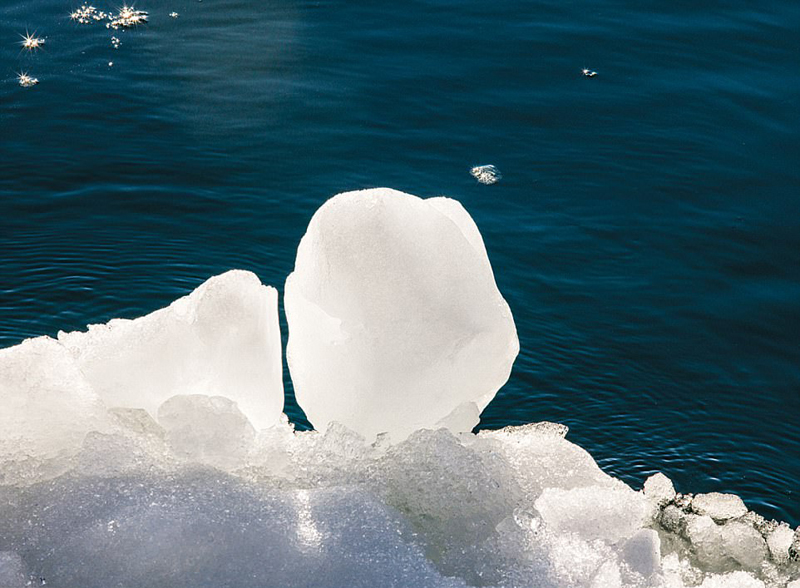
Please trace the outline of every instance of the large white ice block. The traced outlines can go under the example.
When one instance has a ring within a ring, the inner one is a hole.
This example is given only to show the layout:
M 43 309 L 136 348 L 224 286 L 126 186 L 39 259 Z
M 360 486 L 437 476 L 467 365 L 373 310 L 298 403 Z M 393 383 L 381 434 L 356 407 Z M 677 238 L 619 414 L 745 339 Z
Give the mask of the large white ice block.
M 382 188 L 338 194 L 323 205 L 314 215 L 299 246 L 294 272 L 288 277 L 285 290 L 285 306 L 289 328 L 287 357 L 298 402 L 316 428 L 323 430 L 335 420 L 370 439 L 385 431 L 396 441 L 418 429 L 444 426 L 466 431 L 477 423 L 477 417 L 506 381 L 520 346 L 510 309 L 497 288 L 483 241 L 474 221 L 458 202 L 445 198 L 424 199 L 390 189 Z
M 59 333 L 58 339 L 71 353 L 88 381 L 109 407 L 143 408 L 156 418 L 159 406 L 173 395 L 203 394 L 209 396 L 223 396 L 235 402 L 256 428 L 266 428 L 278 422 L 283 408 L 281 345 L 277 307 L 277 290 L 263 285 L 252 272 L 233 270 L 209 279 L 188 295 L 173 302 L 170 306 L 134 320 L 115 319 L 104 325 L 92 325 L 87 332 Z

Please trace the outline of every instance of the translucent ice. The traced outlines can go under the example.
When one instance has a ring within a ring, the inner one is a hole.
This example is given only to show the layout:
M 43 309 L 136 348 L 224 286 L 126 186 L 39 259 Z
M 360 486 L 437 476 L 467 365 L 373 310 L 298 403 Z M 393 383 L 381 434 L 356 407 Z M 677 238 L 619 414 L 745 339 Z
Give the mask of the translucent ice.
M 158 421 L 166 431 L 166 440 L 175 454 L 185 459 L 216 466 L 222 469 L 233 469 L 243 462 L 254 443 L 256 432 L 246 417 L 231 400 L 218 396 L 210 397 L 202 395 L 177 395 L 166 401 L 158 410 Z
M 672 481 L 660 472 L 659 472 L 646 479 L 644 486 L 644 492 L 647 497 L 655 502 L 659 505 L 664 505 L 674 499 L 676 494 Z
M 534 505 L 542 515 L 547 526 L 558 533 L 568 532 L 575 533 L 588 540 L 599 539 L 615 542 L 631 536 L 639 529 L 646 525 L 652 513 L 649 504 L 643 496 L 621 483 L 614 487 L 590 486 L 566 490 L 548 487 Z
M 691 506 L 693 511 L 701 515 L 707 515 L 718 522 L 723 522 L 735 518 L 741 517 L 747 513 L 747 509 L 741 498 L 735 495 L 712 492 L 705 494 L 698 494 L 692 500 Z
M 285 306 L 289 328 L 287 357 L 297 398 L 315 428 L 322 430 L 335 420 L 371 439 L 383 431 L 398 440 L 421 428 L 449 425 L 458 430 L 468 430 L 477 423 L 477 416 L 507 379 L 519 348 L 515 325 L 508 306 L 499 293 L 480 233 L 468 213 L 455 201 L 441 197 L 426 200 L 387 188 L 339 194 L 317 210 L 298 248 L 295 270 L 286 281 Z
M 47 337 L 40 337 L 0 351 L 0 459 L 46 459 L 63 452 L 67 453 L 78 448 L 87 432 L 106 427 L 105 412 L 100 399 L 66 350 L 56 341 Z M 6 466 L 0 472 L 0 483 L 10 472 Z
M 87 332 L 59 333 L 58 339 L 68 349 L 91 386 L 109 407 L 145 408 L 154 418 L 160 405 L 175 394 L 191 394 L 218 395 L 233 400 L 256 428 L 266 428 L 278 422 L 283 406 L 281 344 L 277 310 L 277 293 L 274 288 L 263 286 L 252 272 L 234 270 L 209 279 L 190 294 L 173 302 L 170 306 L 134 320 L 115 319 L 104 325 L 92 325 Z

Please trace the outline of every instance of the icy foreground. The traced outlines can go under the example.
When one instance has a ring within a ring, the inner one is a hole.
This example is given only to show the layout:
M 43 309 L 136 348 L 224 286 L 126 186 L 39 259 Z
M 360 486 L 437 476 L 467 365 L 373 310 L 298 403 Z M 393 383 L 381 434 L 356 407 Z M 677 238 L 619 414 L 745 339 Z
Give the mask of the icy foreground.
M 297 400 L 316 429 L 324 431 L 330 422 L 338 422 L 372 440 L 378 433 L 387 433 L 396 441 L 419 429 L 446 426 L 455 432 L 470 431 L 478 422 L 479 415 L 507 379 L 520 347 L 510 309 L 498 290 L 483 241 L 474 221 L 459 203 L 449 198 L 423 199 L 387 188 L 344 193 L 329 200 L 315 213 L 298 249 L 295 269 L 286 281 L 285 304 L 289 333 L 287 357 Z
M 287 284 L 292 377 L 303 384 L 304 405 L 321 431 L 296 432 L 281 413 L 283 400 L 276 292 L 248 272 L 234 271 L 213 278 L 169 307 L 132 321 L 116 320 L 84 332 L 32 339 L 0 352 L 0 588 L 46 585 L 57 588 L 162 587 L 458 587 L 471 586 L 560 588 L 800 588 L 800 532 L 757 516 L 735 495 L 679 495 L 668 478 L 655 474 L 639 492 L 602 472 L 587 452 L 566 440 L 566 426 L 540 423 L 475 434 L 465 432 L 505 379 L 517 349 L 513 320 L 494 282 L 478 230 L 460 205 L 445 199 L 424 200 L 384 190 L 342 195 L 318 213 L 301 245 L 296 270 Z M 413 228 L 419 247 L 401 232 Z M 364 271 L 376 271 L 376 284 L 364 279 Z M 440 290 L 455 300 L 450 308 Z
M 116 319 L 104 325 L 92 325 L 87 332 L 59 333 L 57 340 L 41 336 L 0 352 L 0 459 L 20 464 L 18 472 L 7 466 L 0 470 L 0 482 L 13 480 L 15 476 L 36 476 L 35 468 L 64 465 L 59 458 L 79 448 L 87 432 L 111 430 L 114 422 L 107 409 L 126 408 L 143 409 L 155 418 L 168 400 L 179 395 L 223 395 L 236 412 L 244 411 L 254 427 L 263 428 L 279 423 L 283 408 L 281 345 L 275 288 L 264 287 L 251 272 L 231 271 L 208 280 L 189 295 L 179 299 L 166 308 L 134 320 Z
M 370 443 L 338 423 L 324 432 L 294 432 L 286 422 L 255 434 L 247 421 L 232 419 L 229 405 L 205 402 L 193 414 L 204 417 L 196 428 L 162 426 L 140 409 L 123 409 L 108 415 L 113 425 L 105 433 L 89 432 L 79 451 L 65 460 L 63 474 L 0 486 L 0 586 L 17 588 L 42 576 L 51 587 L 284 586 L 488 586 L 613 588 L 646 587 L 760 588 L 785 585 L 800 574 L 791 546 L 795 533 L 782 526 L 762 534 L 755 530 L 751 514 L 722 523 L 675 505 L 688 498 L 638 492 L 603 473 L 587 453 L 561 436 L 567 429 L 548 423 L 456 436 L 445 429 L 418 431 L 399 444 Z M 202 456 L 185 452 L 188 443 L 209 447 L 221 438 L 247 441 L 228 445 L 228 459 L 218 452 L 215 469 Z M 672 519 L 682 520 L 681 529 L 669 530 Z M 774 537 L 777 550 L 765 547 Z

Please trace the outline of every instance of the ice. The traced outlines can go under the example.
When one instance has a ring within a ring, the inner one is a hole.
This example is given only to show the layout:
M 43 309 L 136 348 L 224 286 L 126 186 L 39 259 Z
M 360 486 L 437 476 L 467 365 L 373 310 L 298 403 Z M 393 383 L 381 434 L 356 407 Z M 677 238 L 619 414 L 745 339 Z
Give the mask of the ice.
M 204 463 L 224 469 L 234 469 L 243 463 L 253 445 L 256 435 L 256 431 L 234 402 L 224 397 L 197 395 L 177 395 L 166 401 L 158 410 L 158 420 L 166 432 L 166 441 L 174 453 L 181 458 L 199 463 Z
M 703 515 L 707 515 L 718 522 L 722 522 L 743 516 L 747 513 L 747 508 L 741 499 L 735 495 L 712 492 L 707 494 L 698 494 L 692 500 L 692 510 L 698 514 Z
M 456 435 L 446 430 L 418 431 L 400 443 L 370 442 L 337 423 L 322 431 L 295 432 L 285 422 L 256 434 L 231 401 L 207 396 L 177 396 L 164 403 L 157 422 L 141 409 L 116 409 L 109 414 L 116 424 L 112 433 L 90 432 L 64 474 L 24 486 L 0 485 L 0 561 L 18 577 L 20 572 L 44 578 L 53 588 L 102 587 L 113 585 L 174 586 L 465 586 L 552 588 L 686 588 L 690 586 L 783 588 L 800 574 L 790 561 L 772 569 L 755 530 L 739 519 L 718 526 L 709 516 L 683 513 L 690 520 L 702 522 L 711 539 L 694 535 L 686 550 L 654 525 L 653 500 L 601 472 L 586 453 L 563 437 L 565 429 L 549 423 Z M 702 543 L 710 561 L 698 561 L 695 550 Z
M 277 291 L 271 287 L 265 287 L 252 272 L 233 270 L 209 279 L 190 294 L 173 302 L 170 306 L 134 320 L 115 319 L 104 325 L 92 325 L 87 332 L 59 333 L 58 339 L 69 351 L 88 382 L 109 407 L 144 408 L 155 418 L 160 405 L 174 395 L 198 394 L 224 396 L 234 402 L 256 428 L 266 428 L 278 422 L 283 408 L 281 345 L 277 308 Z
M 634 534 L 631 538 L 626 541 L 623 548 L 624 559 L 628 566 L 635 572 L 646 578 L 649 578 L 658 572 L 661 566 L 661 542 L 657 532 L 651 529 L 641 529 Z
M 24 563 L 17 553 L 5 551 L 0 551 L 0 588 L 22 588 L 25 584 L 27 580 L 25 570 Z
M 10 507 L 0 503 L 0 536 L 21 546 L 27 563 L 54 588 L 104 588 L 111 586 L 161 587 L 166 586 L 254 586 L 419 586 L 448 587 L 466 586 L 463 580 L 442 576 L 417 545 L 408 540 L 412 532 L 401 516 L 369 493 L 358 489 L 282 490 L 258 491 L 220 474 L 187 473 L 167 479 L 61 479 L 52 485 L 35 488 Z M 17 578 L 20 565 L 17 557 L 6 577 Z M 0 560 L 0 580 L 5 574 Z
M 615 486 L 615 480 L 603 472 L 589 454 L 578 446 L 564 439 L 567 427 L 546 422 L 507 428 L 495 431 L 484 431 L 480 437 L 497 442 L 492 448 L 507 461 L 527 495 L 536 499 L 545 487 L 569 489 L 591 486 Z
M 480 183 L 486 185 L 491 185 L 496 183 L 503 177 L 495 165 L 478 165 L 480 166 L 475 166 L 470 169 L 470 174 Z
M 741 571 L 710 577 L 703 581 L 699 588 L 764 588 L 766 584 Z
M 767 557 L 768 553 L 767 546 L 764 539 L 760 533 L 750 525 L 739 521 L 735 521 L 725 524 L 722 528 L 722 533 L 724 544 L 723 550 L 746 570 L 756 570 Z
M 100 399 L 66 350 L 56 341 L 47 337 L 40 337 L 0 351 L 0 398 L 2 402 L 0 413 L 0 460 L 42 460 L 69 453 L 79 448 L 87 431 L 106 428 L 105 413 Z M 0 472 L 0 482 L 9 477 L 10 469 L 7 464 Z
M 613 542 L 629 537 L 644 526 L 652 515 L 651 507 L 644 497 L 623 484 L 619 483 L 616 487 L 590 486 L 569 489 L 547 488 L 534 505 L 541 514 L 548 527 L 558 533 L 574 533 L 587 540 L 600 539 Z
M 520 345 L 509 307 L 498 291 L 482 239 L 472 219 L 458 202 L 444 198 L 424 199 L 384 188 L 339 194 L 324 204 L 315 214 L 299 246 L 294 272 L 286 280 L 285 306 L 289 330 L 287 358 L 298 402 L 316 429 L 323 430 L 334 420 L 371 439 L 386 431 L 397 441 L 422 428 L 443 424 L 464 432 L 477 424 L 477 416 L 506 381 Z
M 675 498 L 676 494 L 672 481 L 659 471 L 648 478 L 645 482 L 643 491 L 646 496 L 660 506 L 664 506 Z
M 771 557 L 779 563 L 787 563 L 790 558 L 790 551 L 794 538 L 794 531 L 786 524 L 779 524 L 767 535 L 767 544 Z
M 0 352 L 0 588 L 45 585 L 55 588 L 159 587 L 293 587 L 683 588 L 800 588 L 800 532 L 752 512 L 733 494 L 678 494 L 665 474 L 650 476 L 640 492 L 602 471 L 590 454 L 567 439 L 568 427 L 549 422 L 470 433 L 482 409 L 505 380 L 517 350 L 513 319 L 496 288 L 480 233 L 460 204 L 441 198 L 427 200 L 382 189 L 337 196 L 316 215 L 298 253 L 298 266 L 287 284 L 292 371 L 301 401 L 319 430 L 296 432 L 282 411 L 277 295 L 246 271 L 219 275 L 167 308 L 135 320 L 118 320 L 78 333 L 32 339 Z

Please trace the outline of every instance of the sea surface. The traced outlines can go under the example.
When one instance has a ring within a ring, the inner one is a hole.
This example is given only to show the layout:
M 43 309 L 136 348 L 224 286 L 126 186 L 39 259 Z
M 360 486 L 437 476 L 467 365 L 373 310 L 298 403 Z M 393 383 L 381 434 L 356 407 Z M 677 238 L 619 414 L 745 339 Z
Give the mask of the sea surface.
M 445 195 L 461 200 L 481 229 L 499 285 L 515 316 L 522 348 L 510 380 L 483 414 L 481 427 L 492 428 L 543 420 L 568 424 L 571 439 L 590 451 L 604 470 L 639 488 L 648 475 L 661 470 L 684 492 L 733 491 L 764 516 L 800 523 L 800 2 L 731 0 L 460 1 L 137 0 L 135 7 L 149 12 L 149 23 L 126 31 L 70 21 L 78 0 L 4 0 L 0 5 L 0 346 L 157 310 L 227 268 L 245 268 L 281 291 L 308 221 L 324 200 L 341 191 L 385 185 L 425 197 Z M 477 164 L 495 164 L 504 176 L 496 185 L 480 185 L 468 172 Z M 287 412 L 300 428 L 309 426 L 293 398 L 287 371 Z M 45 47 L 31 53 L 18 44 L 26 30 L 46 39 Z M 23 89 L 16 80 L 21 71 L 39 79 L 38 85 Z M 119 9 L 119 2 L 94 1 L 99 10 Z

